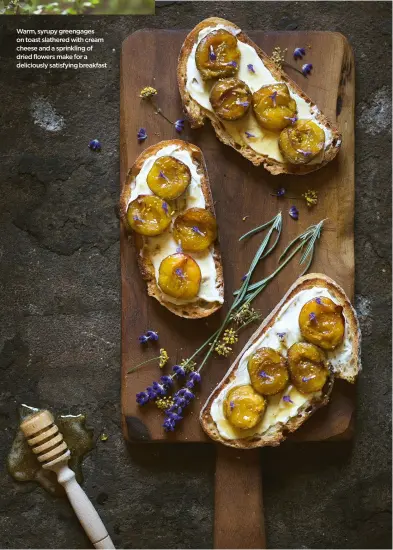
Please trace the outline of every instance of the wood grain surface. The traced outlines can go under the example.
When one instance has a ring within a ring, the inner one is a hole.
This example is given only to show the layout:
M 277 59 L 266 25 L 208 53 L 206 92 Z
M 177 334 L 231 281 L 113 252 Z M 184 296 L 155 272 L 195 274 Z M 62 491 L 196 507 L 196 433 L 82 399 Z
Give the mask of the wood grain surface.
M 187 125 L 180 137 L 199 146 L 205 155 L 216 207 L 224 269 L 226 305 L 230 300 L 263 237 L 258 235 L 243 243 L 238 243 L 239 236 L 271 218 L 281 209 L 283 213 L 283 231 L 277 251 L 258 266 L 254 280 L 267 275 L 275 268 L 280 253 L 289 241 L 311 224 L 328 217 L 311 271 L 324 272 L 341 284 L 349 296 L 353 298 L 354 286 L 354 64 L 352 50 L 342 34 L 326 32 L 295 32 L 279 33 L 249 32 L 250 37 L 269 54 L 275 46 L 288 49 L 287 58 L 300 69 L 303 61 L 293 62 L 291 53 L 295 47 L 309 45 L 304 62 L 311 62 L 314 68 L 311 76 L 307 79 L 292 69 L 287 69 L 288 75 L 298 83 L 328 117 L 337 121 L 343 136 L 342 148 L 337 158 L 319 171 L 306 176 L 272 176 L 261 167 L 255 167 L 233 150 L 217 141 L 209 122 L 201 129 L 191 131 Z M 231 358 L 213 358 L 202 372 L 203 382 L 199 394 L 176 433 L 167 435 L 161 428 L 163 417 L 154 406 L 138 408 L 134 396 L 162 374 L 154 362 L 127 376 L 127 371 L 140 362 L 158 354 L 161 346 L 169 352 L 170 361 L 164 371 L 188 356 L 217 328 L 224 317 L 226 308 L 204 320 L 185 320 L 175 316 L 146 294 L 146 288 L 138 270 L 132 240 L 121 225 L 122 327 L 122 407 L 124 434 L 129 441 L 208 441 L 199 425 L 198 415 L 202 404 L 222 377 L 241 348 L 253 332 L 252 327 L 244 331 Z M 158 90 L 157 103 L 170 120 L 182 119 L 182 109 L 176 81 L 177 54 L 186 35 L 186 31 L 141 30 L 128 37 L 123 44 L 121 66 L 121 182 L 139 154 L 147 147 L 164 139 L 180 138 L 172 126 L 156 113 L 149 103 L 138 99 L 139 91 L 145 86 L 153 86 Z M 317 412 L 292 438 L 304 441 L 350 437 L 353 428 L 354 388 L 345 383 L 336 383 L 330 405 Z M 267 315 L 301 272 L 296 259 L 257 298 L 255 307 Z M 309 187 L 318 191 L 318 206 L 308 210 L 303 200 L 272 197 L 278 187 L 286 187 L 288 197 L 300 197 Z M 137 338 L 148 329 L 159 331 L 159 343 L 142 347 Z M 139 145 L 135 135 L 141 126 L 147 129 L 148 139 Z M 293 221 L 287 211 L 295 203 L 300 212 L 299 221 Z

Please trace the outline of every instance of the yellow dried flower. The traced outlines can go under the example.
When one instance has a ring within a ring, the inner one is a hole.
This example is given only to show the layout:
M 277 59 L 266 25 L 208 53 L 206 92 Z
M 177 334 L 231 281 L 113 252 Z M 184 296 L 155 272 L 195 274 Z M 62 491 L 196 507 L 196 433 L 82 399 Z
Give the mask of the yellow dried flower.
M 287 52 L 287 48 L 286 47 L 283 51 L 279 46 L 277 46 L 273 49 L 272 54 L 270 57 L 271 61 L 279 68 L 281 69 L 285 60 L 285 53 Z
M 226 357 L 231 353 L 232 349 L 232 348 L 225 343 L 223 342 L 221 342 L 216 344 L 215 349 L 216 353 L 219 355 Z
M 170 395 L 169 397 L 161 397 L 163 398 L 156 399 L 155 403 L 158 408 L 162 410 L 165 410 L 172 406 L 174 403 L 173 399 Z
M 159 363 L 159 367 L 162 368 L 163 368 L 166 363 L 168 362 L 169 358 L 167 351 L 163 348 L 160 349 Z
M 185 359 L 181 361 L 180 366 L 184 368 L 186 372 L 190 372 L 194 371 L 196 364 L 196 362 L 187 360 L 188 359 Z
M 225 330 L 222 339 L 225 344 L 230 344 L 232 345 L 238 342 L 238 337 L 235 330 L 231 328 Z
M 156 89 L 152 87 L 148 86 L 149 87 L 144 87 L 140 92 L 139 97 L 143 99 L 147 99 L 152 97 L 156 95 L 158 93 Z
M 307 206 L 310 207 L 316 205 L 318 200 L 316 191 L 310 189 L 305 193 L 303 195 L 304 199 L 305 198 Z
M 232 319 L 237 325 L 241 326 L 247 323 L 256 320 L 258 320 L 261 316 L 255 309 L 251 308 L 249 303 L 244 304 L 237 312 L 232 315 Z

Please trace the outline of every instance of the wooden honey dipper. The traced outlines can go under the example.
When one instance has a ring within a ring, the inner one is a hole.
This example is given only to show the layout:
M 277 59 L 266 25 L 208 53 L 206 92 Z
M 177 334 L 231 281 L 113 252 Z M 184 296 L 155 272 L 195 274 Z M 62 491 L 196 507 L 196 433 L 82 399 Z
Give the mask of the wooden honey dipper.
M 21 429 L 33 451 L 44 468 L 55 472 L 59 483 L 64 487 L 70 502 L 80 522 L 95 548 L 106 549 L 111 549 L 115 548 L 103 523 L 93 505 L 75 478 L 75 473 L 67 465 L 70 455 L 68 447 L 54 421 L 52 414 L 46 409 L 30 416 L 21 423 Z

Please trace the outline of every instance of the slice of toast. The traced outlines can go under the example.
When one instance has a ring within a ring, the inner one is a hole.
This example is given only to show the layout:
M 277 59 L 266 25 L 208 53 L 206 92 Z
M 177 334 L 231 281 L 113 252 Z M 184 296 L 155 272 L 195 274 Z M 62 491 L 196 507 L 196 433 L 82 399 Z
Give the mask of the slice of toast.
M 361 335 L 356 313 L 344 291 L 338 284 L 325 275 L 316 273 L 303 276 L 296 281 L 278 304 L 252 336 L 232 365 L 223 379 L 212 392 L 201 411 L 200 420 L 203 429 L 211 438 L 228 446 L 244 449 L 267 446 L 275 446 L 281 443 L 287 435 L 297 429 L 319 408 L 327 404 L 332 390 L 335 378 L 341 378 L 353 384 L 361 367 L 360 357 Z M 321 287 L 327 290 L 337 304 L 342 306 L 346 325 L 345 336 L 350 346 L 350 356 L 348 362 L 338 364 L 333 368 L 329 365 L 331 374 L 322 392 L 318 396 L 313 395 L 297 410 L 297 414 L 284 423 L 280 422 L 270 425 L 268 429 L 262 433 L 255 432 L 250 437 L 234 439 L 227 439 L 222 436 L 212 416 L 211 411 L 213 403 L 225 387 L 235 380 L 237 370 L 243 356 L 252 345 L 274 325 L 285 305 L 303 290 L 311 289 L 317 287 Z
M 254 43 L 248 37 L 236 24 L 221 18 L 213 17 L 204 20 L 200 23 L 189 33 L 182 46 L 178 62 L 177 76 L 179 89 L 186 115 L 192 128 L 197 128 L 203 126 L 206 118 L 210 119 L 217 136 L 223 143 L 232 147 L 255 165 L 263 165 L 273 176 L 282 173 L 304 175 L 317 170 L 332 160 L 338 153 L 341 143 L 341 135 L 337 127 L 326 118 L 312 101 L 301 89 L 298 85 L 294 82 Z M 203 29 L 215 27 L 221 25 L 234 34 L 238 40 L 252 47 L 277 82 L 285 82 L 290 90 L 305 100 L 315 111 L 317 121 L 331 132 L 331 143 L 326 147 L 322 158 L 320 162 L 298 165 L 282 162 L 263 154 L 257 152 L 244 141 L 235 140 L 233 136 L 228 133 L 223 123 L 212 110 L 208 110 L 192 98 L 187 88 L 187 62 L 195 44 L 198 43 L 198 35 Z
M 223 272 L 219 245 L 217 239 L 211 248 L 216 274 L 216 286 L 220 300 L 210 302 L 197 297 L 195 301 L 178 304 L 171 301 L 167 295 L 163 293 L 157 283 L 155 271 L 152 260 L 147 253 L 146 245 L 148 237 L 132 232 L 140 271 L 147 284 L 147 291 L 149 295 L 155 298 L 164 306 L 176 315 L 186 318 L 195 319 L 209 316 L 221 307 L 224 299 L 224 289 Z M 127 175 L 120 200 L 120 217 L 127 228 L 127 210 L 136 178 L 147 159 L 168 146 L 177 146 L 175 150 L 182 149 L 189 153 L 198 173 L 201 177 L 201 188 L 205 202 L 205 208 L 215 215 L 214 207 L 206 164 L 201 150 L 196 146 L 181 140 L 165 140 L 146 149 L 137 159 Z

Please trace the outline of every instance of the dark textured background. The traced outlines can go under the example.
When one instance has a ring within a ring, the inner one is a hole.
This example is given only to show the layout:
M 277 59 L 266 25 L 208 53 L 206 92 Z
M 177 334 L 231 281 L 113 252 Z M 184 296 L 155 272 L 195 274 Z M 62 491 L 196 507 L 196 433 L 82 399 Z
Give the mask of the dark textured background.
M 16 408 L 21 401 L 61 411 L 86 412 L 97 435 L 105 430 L 110 439 L 99 443 L 84 463 L 85 489 L 95 503 L 117 547 L 161 548 L 212 547 L 214 448 L 209 445 L 159 445 L 127 449 L 119 427 L 120 342 L 119 235 L 116 213 L 119 184 L 119 58 L 122 39 L 138 28 L 191 28 L 206 16 L 217 15 L 233 20 L 244 29 L 309 29 L 339 31 L 349 38 L 356 57 L 356 302 L 363 330 L 363 373 L 358 382 L 358 408 L 356 436 L 352 444 L 288 444 L 262 452 L 268 545 L 272 548 L 391 548 L 390 488 L 391 484 L 390 282 L 391 192 L 391 8 L 388 2 L 259 2 L 193 3 L 167 4 L 157 8 L 157 17 L 57 18 L 2 18 L 0 22 L 0 210 L 0 372 L 1 480 L 0 509 L 0 546 L 4 548 L 78 548 L 91 547 L 66 500 L 55 500 L 33 484 L 16 484 L 3 467 L 17 424 Z M 107 40 L 100 56 L 111 67 L 106 71 L 69 72 L 14 71 L 15 27 L 33 28 L 76 27 L 93 28 Z M 104 147 L 100 155 L 87 149 L 88 140 L 99 137 Z

